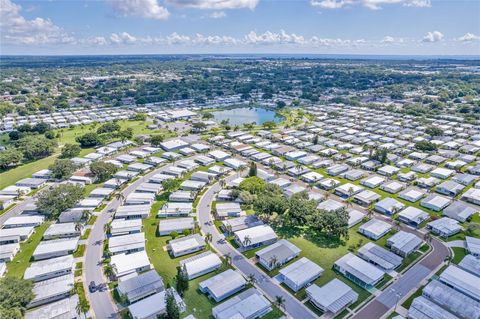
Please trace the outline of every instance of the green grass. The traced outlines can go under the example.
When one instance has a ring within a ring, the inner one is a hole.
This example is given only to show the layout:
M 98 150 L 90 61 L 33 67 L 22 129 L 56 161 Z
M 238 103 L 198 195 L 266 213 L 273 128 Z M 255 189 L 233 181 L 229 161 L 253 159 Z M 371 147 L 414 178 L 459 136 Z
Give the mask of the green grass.
M 427 244 L 423 244 L 419 249 L 421 252 L 426 253 L 430 248 L 431 247 Z
M 283 316 L 285 315 L 283 313 L 277 306 L 273 305 L 272 306 L 272 311 L 265 315 L 259 318 L 264 319 L 277 319 L 282 317 Z
M 389 282 L 392 278 L 390 275 L 386 274 L 385 273 L 383 280 L 376 285 L 376 288 L 382 290 L 383 290 L 383 289 Z
M 91 231 L 91 229 L 86 229 L 84 233 L 80 238 L 82 240 L 84 240 L 88 238 Z
M 388 319 L 393 319 L 394 317 L 400 315 L 396 312 L 392 312 L 387 318 Z
M 31 262 L 31 258 L 37 246 L 40 242 L 46 229 L 51 225 L 47 222 L 35 228 L 34 234 L 25 242 L 21 244 L 20 250 L 11 262 L 7 263 L 7 276 L 19 278 L 22 278 L 26 269 L 30 266 Z
M 89 220 L 88 219 L 87 225 L 93 225 L 95 222 L 97 218 L 97 217 L 96 215 L 92 215 Z
M 84 303 L 89 309 L 90 307 L 90 306 L 85 294 L 85 290 L 82 282 L 77 282 L 74 284 L 75 290 L 80 300 L 80 304 Z M 87 309 L 82 309 L 82 311 L 86 312 Z
M 467 255 L 467 253 L 465 249 L 460 247 L 454 247 L 450 248 L 452 249 L 454 256 L 453 254 L 453 259 L 450 261 L 455 264 L 459 264 L 462 259 Z
M 409 309 L 412 303 L 415 298 L 421 296 L 422 294 L 423 286 L 422 286 L 406 300 L 402 303 L 402 306 L 407 309 Z
M 401 265 L 396 269 L 398 273 L 399 272 L 400 272 L 407 268 L 418 260 L 422 255 L 420 252 L 413 252 L 413 253 L 404 258 L 404 259 Z
M 83 244 L 78 246 L 76 251 L 73 253 L 73 257 L 77 258 L 79 257 L 83 257 L 85 252 L 86 246 L 87 245 Z

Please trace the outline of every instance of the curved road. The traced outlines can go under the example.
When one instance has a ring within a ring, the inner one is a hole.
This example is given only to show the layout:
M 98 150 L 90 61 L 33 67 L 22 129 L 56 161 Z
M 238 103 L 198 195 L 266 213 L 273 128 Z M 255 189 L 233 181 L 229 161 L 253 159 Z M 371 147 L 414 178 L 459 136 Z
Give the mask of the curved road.
M 211 213 L 211 204 L 215 195 L 221 188 L 218 182 L 210 187 L 201 198 L 197 207 L 197 212 L 199 223 L 204 234 L 212 233 L 212 240 L 211 244 L 215 250 L 224 255 L 229 254 L 232 258 L 232 265 L 240 271 L 246 276 L 253 274 L 257 280 L 256 285 L 262 291 L 272 300 L 277 296 L 282 296 L 285 300 L 285 310 L 290 317 L 301 319 L 317 318 L 317 316 L 297 299 L 276 283 L 248 260 L 245 256 L 240 253 L 225 241 L 220 241 L 226 237 L 220 234 L 214 225 Z M 226 178 L 227 181 L 235 178 L 239 175 L 235 174 Z

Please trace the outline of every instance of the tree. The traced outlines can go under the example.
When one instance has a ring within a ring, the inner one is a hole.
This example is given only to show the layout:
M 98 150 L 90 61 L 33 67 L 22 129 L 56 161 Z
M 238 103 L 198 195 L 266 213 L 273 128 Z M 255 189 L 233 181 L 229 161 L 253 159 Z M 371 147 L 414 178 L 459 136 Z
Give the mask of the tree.
M 72 158 L 78 156 L 81 150 L 80 146 L 77 144 L 65 144 L 61 151 L 60 158 Z
M 147 120 L 147 114 L 145 113 L 136 113 L 132 118 L 133 120 L 138 121 L 143 121 L 143 122 Z
M 246 235 L 243 240 L 242 243 L 244 247 L 248 247 L 251 243 L 251 239 L 249 235 Z
M 257 167 L 256 163 L 252 161 L 249 166 L 249 171 L 248 176 L 253 177 L 253 176 L 257 176 Z
M 257 194 L 261 193 L 265 189 L 266 185 L 264 181 L 258 177 L 256 176 L 251 176 L 253 177 L 248 177 L 243 180 L 239 185 L 239 189 L 243 191 L 246 191 L 252 194 Z
M 76 168 L 75 164 L 69 159 L 56 159 L 54 163 L 53 164 L 49 166 L 49 170 L 51 171 L 52 175 L 55 179 L 61 180 L 65 180 L 72 176 L 73 173 L 75 172 Z
M 208 120 L 214 118 L 214 115 L 212 113 L 206 112 L 202 114 L 202 118 Z
M 275 301 L 274 303 L 278 308 L 283 309 L 285 306 L 285 298 L 282 296 L 275 296 Z
M 1 279 L 0 280 L 0 318 L 19 319 L 23 318 L 23 317 L 27 304 L 34 299 L 34 294 L 32 291 L 34 282 L 13 277 L 6 277 Z
M 160 146 L 160 145 L 164 140 L 164 139 L 163 135 L 157 134 L 159 135 L 154 135 L 150 137 L 150 143 L 154 146 Z
M 76 141 L 83 147 L 85 148 L 92 147 L 99 145 L 102 143 L 102 139 L 97 133 L 93 132 L 88 132 L 80 136 L 76 137 Z
M 256 278 L 254 274 L 252 273 L 248 275 L 247 278 L 247 283 L 253 285 L 256 283 Z
M 213 236 L 209 231 L 205 236 L 205 241 L 207 244 L 211 242 L 213 238 Z
M 432 126 L 425 128 L 425 133 L 433 137 L 437 136 L 441 136 L 445 133 L 444 132 L 441 128 L 433 126 Z
M 4 169 L 3 170 L 16 165 L 23 159 L 23 154 L 19 150 L 12 148 L 10 148 L 0 152 L 0 169 Z
M 423 141 L 419 141 L 415 143 L 414 147 L 419 150 L 426 151 L 434 151 L 438 148 L 437 147 L 434 143 L 424 140 Z
M 114 174 L 115 174 L 118 168 L 114 165 L 112 163 L 108 163 L 101 161 L 94 161 L 90 166 L 90 170 L 95 177 L 101 182 L 106 180 L 112 176 Z
M 43 122 L 38 122 L 32 129 L 32 131 L 37 132 L 39 133 L 37 134 L 43 134 L 50 130 L 51 128 L 52 127 L 48 124 Z
M 46 157 L 50 155 L 54 152 L 57 145 L 57 141 L 47 139 L 43 136 L 26 136 L 16 142 L 16 148 L 22 152 L 24 157 L 28 160 L 35 160 Z
M 343 237 L 348 240 L 348 225 L 349 215 L 346 209 L 344 208 L 335 211 L 325 210 L 319 210 L 313 217 L 313 222 L 311 222 L 312 227 L 323 233 L 328 237 Z
M 178 189 L 181 183 L 182 183 L 182 179 L 178 178 L 174 178 L 176 179 L 167 179 L 162 181 L 162 186 L 164 190 L 168 192 L 172 192 Z
M 189 281 L 187 273 L 185 266 L 181 267 L 177 267 L 177 274 L 175 278 L 176 288 L 176 289 L 179 294 L 179 295 L 183 297 L 185 290 L 186 292 L 189 288 Z
M 266 129 L 270 130 L 275 128 L 276 127 L 276 123 L 273 121 L 267 121 L 263 123 L 263 127 Z
M 278 108 L 282 108 L 286 107 L 286 103 L 284 101 L 280 100 L 278 100 L 277 102 L 276 100 L 276 105 Z
M 196 122 L 192 124 L 192 128 L 196 130 L 197 131 L 202 131 L 206 129 L 208 125 L 203 122 Z
M 113 122 L 109 122 L 105 123 L 98 128 L 97 130 L 97 134 L 108 133 L 119 131 L 121 130 L 121 126 L 117 123 L 112 121 Z
M 180 310 L 176 301 L 174 293 L 170 288 L 168 291 L 167 289 L 165 296 L 166 312 L 162 317 L 162 318 L 167 319 L 179 319 L 180 317 Z
M 69 183 L 61 184 L 54 186 L 49 189 L 39 193 L 37 200 L 37 206 L 40 212 L 44 213 L 49 214 L 51 219 L 56 219 L 60 213 L 70 208 L 74 207 L 77 202 L 83 197 L 83 187 Z

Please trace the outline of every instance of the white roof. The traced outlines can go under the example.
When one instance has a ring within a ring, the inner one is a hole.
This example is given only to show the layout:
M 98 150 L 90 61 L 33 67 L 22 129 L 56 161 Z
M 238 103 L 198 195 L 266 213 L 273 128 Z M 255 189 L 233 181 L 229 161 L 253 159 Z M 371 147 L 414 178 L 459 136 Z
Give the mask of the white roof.
M 141 251 L 129 254 L 124 254 L 112 255 L 110 264 L 115 265 L 117 275 L 120 276 L 136 272 L 136 269 L 143 268 L 150 265 L 148 257 L 145 251 Z
M 180 261 L 180 265 L 185 267 L 187 273 L 189 277 L 193 277 L 197 274 L 201 273 L 207 270 L 216 268 L 220 266 L 222 262 L 219 257 L 215 254 L 209 251 L 189 258 L 184 260 Z
M 243 243 L 246 236 L 250 237 L 250 242 L 249 246 L 259 243 L 277 238 L 277 236 L 271 227 L 267 225 L 260 225 L 253 227 L 242 230 L 235 232 L 235 236 L 239 239 L 239 241 Z
M 64 256 L 36 262 L 33 262 L 26 270 L 24 274 L 24 279 L 33 279 L 38 276 L 41 276 L 46 274 L 53 273 L 66 269 L 72 269 L 74 261 L 73 255 L 68 255 Z
M 317 277 L 322 273 L 323 273 L 324 269 L 318 265 L 307 258 L 303 257 L 295 262 L 280 270 L 280 274 L 281 274 L 297 285 L 301 285 Z
M 326 309 L 335 314 L 351 303 L 355 302 L 358 298 L 358 294 L 349 286 L 338 279 L 335 278 L 329 282 L 321 287 L 314 285 L 306 288 L 307 294 L 313 299 L 314 303 L 322 306 L 322 308 Z

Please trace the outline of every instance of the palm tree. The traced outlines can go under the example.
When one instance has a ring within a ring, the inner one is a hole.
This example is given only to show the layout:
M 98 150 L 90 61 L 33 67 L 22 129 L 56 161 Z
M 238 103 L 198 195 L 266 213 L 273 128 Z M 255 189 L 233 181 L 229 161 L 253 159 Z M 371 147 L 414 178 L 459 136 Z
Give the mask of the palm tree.
M 110 278 L 114 277 L 116 273 L 116 269 L 115 265 L 107 264 L 104 268 L 105 275 Z
M 243 243 L 241 243 L 245 246 L 243 247 L 248 247 L 251 243 L 251 239 L 249 235 L 246 235 L 243 240 Z
M 233 233 L 232 225 L 230 224 L 229 224 L 225 226 L 226 231 L 228 236 L 231 236 Z
M 374 213 L 373 209 L 369 208 L 368 210 L 367 208 L 366 214 L 367 218 L 371 219 L 372 217 L 373 219 Z
M 230 266 L 232 261 L 232 257 L 231 257 L 230 253 L 228 253 L 224 255 L 224 260 L 225 266 L 229 267 Z
M 430 232 L 428 232 L 424 234 L 424 239 L 427 243 L 431 243 L 432 239 L 432 236 Z
M 205 240 L 207 244 L 211 242 L 213 238 L 213 236 L 209 231 L 205 236 Z
M 249 274 L 247 277 L 247 283 L 253 285 L 257 282 L 255 275 L 252 273 L 253 274 Z
M 119 192 L 117 194 L 116 192 L 115 198 L 120 201 L 123 202 L 125 199 L 125 195 L 124 197 L 123 193 Z
M 107 234 L 111 232 L 111 227 L 110 223 L 108 223 L 104 225 L 104 232 Z
M 277 266 L 278 260 L 276 256 L 274 255 L 270 258 L 269 263 L 269 267 L 272 269 L 276 267 Z
M 284 309 L 285 307 L 285 298 L 282 296 L 275 296 L 275 299 L 274 304 L 279 308 Z
M 84 210 L 82 211 L 81 220 L 88 221 L 90 218 L 92 214 L 89 210 Z
M 80 232 L 82 230 L 83 226 L 81 223 L 77 222 L 76 224 L 75 222 L 75 230 L 76 232 Z

